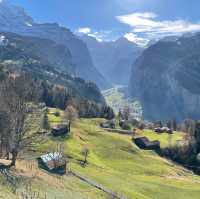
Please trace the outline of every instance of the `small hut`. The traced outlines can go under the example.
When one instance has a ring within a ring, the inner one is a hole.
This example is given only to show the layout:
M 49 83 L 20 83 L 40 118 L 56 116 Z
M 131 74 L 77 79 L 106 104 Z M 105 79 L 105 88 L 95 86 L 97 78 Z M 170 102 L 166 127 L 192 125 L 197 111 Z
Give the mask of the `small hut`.
M 58 125 L 53 127 L 51 131 L 52 135 L 54 136 L 58 136 L 67 135 L 70 131 L 70 123 L 66 125 Z
M 109 128 L 114 129 L 115 127 L 115 121 L 113 120 L 108 120 L 108 121 L 101 123 L 100 126 L 102 128 Z
M 46 154 L 39 157 L 38 160 L 39 167 L 48 171 L 52 173 L 54 173 L 61 174 L 61 175 L 66 173 L 66 166 L 67 162 L 66 161 L 63 157 L 61 153 L 57 152 L 53 152 L 53 153 Z
M 156 128 L 153 130 L 157 133 L 164 133 L 173 134 L 173 130 L 167 127 L 160 127 L 162 128 L 159 127 L 157 128 Z
M 149 139 L 145 137 L 138 137 L 140 138 L 135 138 L 134 141 L 137 146 L 142 149 L 151 150 L 155 150 L 160 149 L 160 142 L 156 140 L 157 141 L 149 141 Z

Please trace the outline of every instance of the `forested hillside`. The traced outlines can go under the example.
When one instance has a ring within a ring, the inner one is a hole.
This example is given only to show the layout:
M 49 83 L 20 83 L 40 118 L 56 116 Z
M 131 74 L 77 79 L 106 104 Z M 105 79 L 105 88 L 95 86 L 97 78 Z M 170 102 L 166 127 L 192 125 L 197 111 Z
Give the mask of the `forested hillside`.
M 106 105 L 105 101 L 98 88 L 94 83 L 86 81 L 80 78 L 72 77 L 68 74 L 63 72 L 56 65 L 56 59 L 53 60 L 47 56 L 38 52 L 44 52 L 48 45 L 45 45 L 46 43 L 54 47 L 51 51 L 56 51 L 57 47 L 54 42 L 52 42 L 49 40 L 44 40 L 32 37 L 19 36 L 15 34 L 11 33 L 1 33 L 2 41 L 0 48 L 0 55 L 1 65 L 4 71 L 11 75 L 18 77 L 19 76 L 23 76 L 24 80 L 22 82 L 21 87 L 28 85 L 32 85 L 34 90 L 37 92 L 38 97 L 41 102 L 45 102 L 49 106 L 58 107 L 64 109 L 69 103 L 75 105 L 80 112 L 81 116 L 90 116 L 99 117 L 103 116 L 105 112 L 110 109 Z M 30 45 L 33 41 L 35 45 Z M 62 56 L 58 51 L 58 56 Z M 70 63 L 66 67 L 70 68 Z M 112 115 L 112 111 L 110 108 L 111 113 Z M 45 43 L 43 48 L 43 43 Z
M 0 25 L 1 23 L 0 31 L 5 32 L 11 32 L 27 36 L 31 36 L 49 40 L 53 41 L 59 45 L 63 47 L 62 53 L 59 49 L 52 51 L 46 45 L 46 55 L 51 59 L 50 56 L 51 55 L 56 58 L 57 54 L 53 54 L 54 52 L 59 50 L 61 60 L 58 60 L 56 61 L 59 67 L 66 70 L 66 65 L 72 61 L 73 65 L 75 65 L 75 68 L 73 68 L 73 72 L 75 71 L 77 76 L 84 78 L 82 79 L 90 80 L 96 83 L 101 87 L 104 88 L 108 86 L 104 78 L 94 66 L 86 44 L 82 41 L 76 36 L 67 28 L 63 27 L 56 23 L 37 23 L 27 14 L 23 8 L 13 5 L 10 1 L 5 0 L 0 3 Z M 67 53 L 66 58 L 62 56 L 65 51 Z M 66 62 L 67 57 L 71 58 Z M 71 55 L 69 57 L 69 51 Z M 50 60 L 54 62 L 55 60 Z M 65 62 L 65 65 L 62 63 Z M 60 61 L 59 65 L 58 61 Z

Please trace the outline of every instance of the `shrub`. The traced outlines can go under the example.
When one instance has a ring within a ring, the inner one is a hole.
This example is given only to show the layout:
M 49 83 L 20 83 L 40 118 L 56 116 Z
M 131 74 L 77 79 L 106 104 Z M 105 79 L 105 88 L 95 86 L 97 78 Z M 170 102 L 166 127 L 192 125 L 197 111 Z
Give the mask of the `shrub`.
M 47 130 L 51 129 L 50 128 L 50 126 L 48 118 L 48 109 L 45 109 L 41 119 L 41 128 Z
M 60 115 L 60 112 L 58 111 L 57 111 L 53 114 L 57 117 L 61 116 Z
M 130 123 L 126 122 L 123 122 L 121 126 L 122 129 L 127 130 L 131 130 L 131 126 Z
M 140 122 L 136 119 L 132 119 L 131 122 L 131 123 L 134 127 L 138 127 L 139 123 Z
M 145 129 L 146 125 L 142 122 L 140 122 L 138 126 L 138 129 L 143 130 Z

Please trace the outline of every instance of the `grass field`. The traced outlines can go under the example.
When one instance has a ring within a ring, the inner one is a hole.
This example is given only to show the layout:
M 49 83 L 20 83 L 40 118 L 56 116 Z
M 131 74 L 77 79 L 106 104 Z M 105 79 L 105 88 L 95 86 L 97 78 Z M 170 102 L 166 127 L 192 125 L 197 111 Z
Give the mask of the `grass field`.
M 53 138 L 49 135 L 38 135 L 32 148 L 32 154 L 29 158 L 34 162 L 34 156 L 55 150 L 59 142 L 64 144 L 64 152 L 66 156 L 70 157 L 68 167 L 72 170 L 106 187 L 131 199 L 199 199 L 200 191 L 200 177 L 193 174 L 187 170 L 167 160 L 160 157 L 154 152 L 141 150 L 134 145 L 129 136 L 110 133 L 99 128 L 99 123 L 103 120 L 99 119 L 82 119 L 72 124 L 72 131 L 69 137 L 63 138 Z M 105 199 L 109 198 L 109 196 L 71 176 L 63 176 L 63 177 L 51 175 L 38 169 L 36 164 L 33 168 L 37 171 L 35 176 L 32 181 L 33 187 L 37 190 L 41 190 L 42 193 L 48 193 L 48 198 L 54 199 L 57 194 L 59 199 L 70 198 L 79 199 L 83 198 L 100 199 Z M 168 145 L 168 135 L 157 135 L 150 131 L 146 131 L 142 133 L 152 139 L 159 139 L 163 147 Z M 83 158 L 81 150 L 86 147 L 90 150 L 87 167 L 81 166 L 80 162 Z M 56 110 L 52 108 L 49 114 L 49 120 L 54 124 L 62 122 L 62 112 L 60 117 L 54 117 L 53 114 Z M 23 175 L 27 175 L 31 172 L 23 165 L 23 161 L 18 163 L 17 172 L 21 171 Z M 172 138 L 174 143 L 178 140 L 182 139 L 180 134 L 176 133 Z M 2 190 L 7 190 L 6 188 Z
M 151 141 L 158 140 L 160 141 L 162 149 L 163 148 L 169 146 L 175 145 L 181 143 L 179 142 L 183 141 L 184 133 L 176 132 L 176 131 L 172 134 L 164 133 L 160 134 L 156 133 L 152 130 L 143 130 L 145 131 L 140 131 L 139 136 L 144 136 L 148 137 Z

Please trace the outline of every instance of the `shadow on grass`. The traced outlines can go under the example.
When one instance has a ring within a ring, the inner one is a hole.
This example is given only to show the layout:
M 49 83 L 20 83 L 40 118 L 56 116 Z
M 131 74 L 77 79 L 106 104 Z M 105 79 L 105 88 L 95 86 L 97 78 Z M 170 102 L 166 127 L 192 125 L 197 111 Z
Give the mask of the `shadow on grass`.
M 7 170 L 11 168 L 11 165 L 8 165 L 0 164 L 0 173 L 1 173 L 5 170 Z
M 70 139 L 71 137 L 71 133 L 68 134 L 59 136 L 54 136 L 50 134 L 47 136 L 49 137 L 51 141 L 58 141 L 62 142 Z

